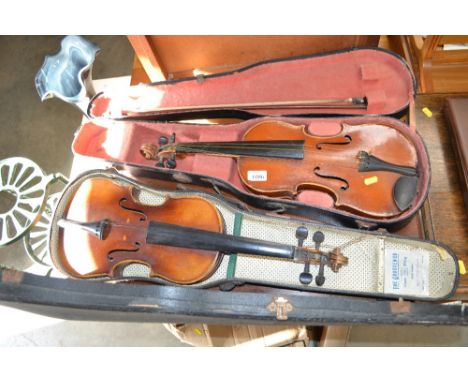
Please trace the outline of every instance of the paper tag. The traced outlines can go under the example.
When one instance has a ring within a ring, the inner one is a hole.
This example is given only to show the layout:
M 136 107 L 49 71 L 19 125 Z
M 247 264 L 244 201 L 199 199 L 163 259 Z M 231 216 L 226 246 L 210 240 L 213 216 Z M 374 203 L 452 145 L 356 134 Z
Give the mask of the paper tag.
M 267 181 L 267 171 L 265 170 L 260 170 L 256 171 L 248 171 L 247 175 L 248 181 L 256 181 L 260 182 L 263 181 Z
M 193 329 L 193 331 L 196 335 L 200 336 L 202 335 L 202 331 L 198 328 L 194 328 L 196 329 Z
M 378 182 L 378 177 L 376 176 L 371 176 L 373 177 L 365 178 L 364 181 L 365 185 L 368 186 L 374 184 Z
M 466 274 L 466 270 L 464 262 L 462 260 L 458 260 L 459 266 L 459 271 L 461 275 L 462 275 Z
M 431 118 L 433 114 L 431 110 L 427 107 L 423 107 L 425 108 L 422 108 L 422 112 L 429 118 Z
M 420 295 L 429 296 L 429 258 L 427 253 L 414 253 L 410 251 L 385 249 L 385 273 L 384 292 L 387 293 L 413 295 Z

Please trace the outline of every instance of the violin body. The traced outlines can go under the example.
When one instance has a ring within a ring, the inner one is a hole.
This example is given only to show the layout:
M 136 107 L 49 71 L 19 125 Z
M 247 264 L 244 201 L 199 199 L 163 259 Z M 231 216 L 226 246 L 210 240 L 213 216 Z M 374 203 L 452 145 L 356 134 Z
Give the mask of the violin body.
M 304 140 L 304 158 L 300 160 L 283 158 L 247 157 L 237 157 L 239 175 L 243 183 L 253 192 L 270 196 L 288 196 L 293 197 L 303 189 L 320 189 L 334 196 L 336 207 L 355 211 L 372 216 L 388 217 L 397 215 L 410 206 L 408 202 L 398 204 L 395 198 L 400 197 L 412 200 L 414 195 L 398 196 L 395 187 L 403 174 L 378 167 L 364 171 L 359 170 L 362 159 L 359 155 L 363 152 L 402 169 L 415 168 L 417 163 L 417 154 L 411 142 L 396 130 L 383 125 L 375 125 L 365 129 L 362 125 L 343 125 L 341 132 L 332 136 L 311 136 L 304 127 L 276 121 L 268 121 L 255 125 L 243 137 L 243 141 L 276 140 Z M 255 174 L 262 175 L 255 179 Z M 415 192 L 414 188 L 408 191 Z
M 149 206 L 136 202 L 133 194 L 134 190 L 132 186 L 123 186 L 106 179 L 86 180 L 75 195 L 67 213 L 67 219 L 83 222 L 89 222 L 107 220 L 111 222 L 110 226 L 103 238 L 98 238 L 79 228 L 68 228 L 63 230 L 62 237 L 65 265 L 69 274 L 81 278 L 92 278 L 104 276 L 117 277 L 119 268 L 130 263 L 138 263 L 146 265 L 151 269 L 150 276 L 158 277 L 181 284 L 191 284 L 210 276 L 216 269 L 222 256 L 218 251 L 195 250 L 146 243 L 147 228 L 151 221 L 161 221 L 187 227 L 196 227 L 209 231 L 222 233 L 224 229 L 223 220 L 216 207 L 203 198 L 198 197 L 167 199 L 159 206 Z

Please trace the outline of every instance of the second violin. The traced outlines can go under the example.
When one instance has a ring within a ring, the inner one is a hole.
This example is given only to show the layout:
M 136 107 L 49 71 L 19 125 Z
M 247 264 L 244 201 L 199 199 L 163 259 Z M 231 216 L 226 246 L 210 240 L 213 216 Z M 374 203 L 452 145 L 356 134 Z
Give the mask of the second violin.
M 193 154 L 236 157 L 240 179 L 247 188 L 256 193 L 277 197 L 294 197 L 304 189 L 317 189 L 328 193 L 335 199 L 335 207 L 375 217 L 391 217 L 399 215 L 411 206 L 417 192 L 418 175 L 417 166 L 417 153 L 411 142 L 401 133 L 395 129 L 384 125 L 353 125 L 343 124 L 340 133 L 329 136 L 310 135 L 305 126 L 272 120 L 259 123 L 248 130 L 241 141 L 207 142 L 190 142 L 176 143 L 174 134 L 169 138 L 159 137 L 159 146 L 149 143 L 143 145 L 140 151 L 145 158 L 157 161 L 157 166 L 175 168 L 177 163 L 175 158 Z
M 304 264 L 304 269 L 299 276 L 299 281 L 304 285 L 311 284 L 313 277 L 310 271 L 310 264 L 320 265 L 315 281 L 318 287 L 325 283 L 325 266 L 329 267 L 335 272 L 348 263 L 348 258 L 342 254 L 339 248 L 329 251 L 322 250 L 320 246 L 324 239 L 324 234 L 317 230 L 312 237 L 316 247 L 309 248 L 302 245 L 308 234 L 307 227 L 298 226 L 295 233 L 299 245 L 293 245 L 226 234 L 222 216 L 214 204 L 203 198 L 194 196 L 190 197 L 168 198 L 159 206 L 149 206 L 142 204 L 135 199 L 133 186 L 125 186 L 107 179 L 88 180 L 77 192 L 68 210 L 67 218 L 62 218 L 58 223 L 64 230 L 62 234 L 66 259 L 64 272 L 78 278 L 113 277 L 117 275 L 120 268 L 130 264 L 142 264 L 151 268 L 150 276 L 162 278 L 180 284 L 192 284 L 207 279 L 219 266 L 223 253 L 237 252 L 256 256 L 271 257 Z

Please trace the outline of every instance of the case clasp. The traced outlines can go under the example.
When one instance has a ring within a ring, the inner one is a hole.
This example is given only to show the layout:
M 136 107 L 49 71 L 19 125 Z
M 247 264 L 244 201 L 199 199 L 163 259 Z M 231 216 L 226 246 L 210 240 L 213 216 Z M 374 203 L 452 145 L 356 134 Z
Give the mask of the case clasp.
M 277 297 L 273 299 L 273 300 L 267 307 L 267 309 L 271 312 L 276 314 L 276 319 L 279 320 L 287 320 L 288 318 L 288 313 L 292 311 L 293 310 L 293 306 L 286 298 L 282 297 Z

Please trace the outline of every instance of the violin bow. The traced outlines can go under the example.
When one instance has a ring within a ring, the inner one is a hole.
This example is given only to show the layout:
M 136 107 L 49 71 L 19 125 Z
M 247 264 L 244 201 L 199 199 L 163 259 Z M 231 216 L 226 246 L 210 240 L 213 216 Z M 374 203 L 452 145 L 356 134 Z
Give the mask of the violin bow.
M 347 97 L 349 98 L 333 99 L 311 100 L 279 101 L 255 102 L 244 103 L 224 104 L 196 105 L 190 106 L 159 107 L 148 111 L 150 114 L 159 114 L 183 112 L 188 112 L 204 110 L 240 110 L 277 109 L 304 109 L 308 108 L 319 109 L 329 109 L 333 108 L 344 109 L 367 109 L 367 97 Z

